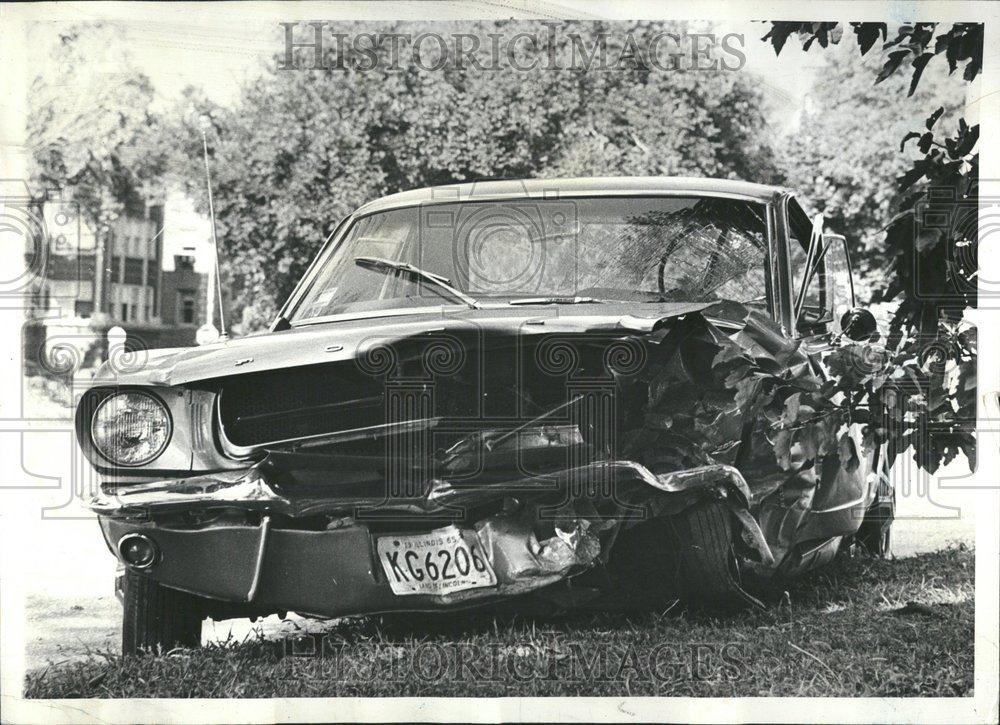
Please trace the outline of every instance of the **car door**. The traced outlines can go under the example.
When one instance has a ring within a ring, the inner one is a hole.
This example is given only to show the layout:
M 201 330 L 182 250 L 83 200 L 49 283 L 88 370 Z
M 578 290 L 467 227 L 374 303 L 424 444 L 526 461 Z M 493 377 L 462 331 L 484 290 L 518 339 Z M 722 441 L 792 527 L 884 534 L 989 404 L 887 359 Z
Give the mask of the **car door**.
M 826 346 L 833 335 L 841 332 L 840 321 L 843 314 L 855 306 L 855 295 L 850 257 L 845 237 L 825 232 L 819 227 L 815 227 L 794 198 L 788 198 L 786 218 L 788 226 L 787 241 L 788 268 L 791 280 L 789 301 L 793 335 L 807 344 Z
M 829 374 L 825 360 L 833 350 L 834 339 L 841 331 L 841 316 L 856 305 L 850 258 L 845 238 L 839 235 L 826 233 L 817 225 L 813 224 L 794 198 L 787 198 L 786 203 L 788 272 L 791 282 L 788 302 L 792 323 L 792 333 L 800 342 L 803 350 L 810 358 L 818 374 L 825 379 Z M 848 471 L 831 461 L 823 466 L 811 507 L 810 515 L 805 522 L 806 532 L 817 537 L 828 535 L 851 533 L 856 529 L 868 500 L 870 483 L 864 473 L 874 465 L 874 459 L 854 471 Z M 860 424 L 852 423 L 848 431 L 860 458 L 862 450 Z

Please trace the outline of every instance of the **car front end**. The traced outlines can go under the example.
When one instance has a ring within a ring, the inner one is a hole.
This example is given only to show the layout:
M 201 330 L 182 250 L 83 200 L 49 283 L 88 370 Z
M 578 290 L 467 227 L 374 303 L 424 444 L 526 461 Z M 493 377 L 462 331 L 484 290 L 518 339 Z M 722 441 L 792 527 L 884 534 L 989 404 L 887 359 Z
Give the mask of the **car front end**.
M 494 203 L 406 204 L 357 214 L 323 252 L 269 333 L 105 364 L 77 406 L 78 441 L 102 480 L 91 502 L 109 549 L 124 565 L 125 651 L 194 641 L 201 617 L 257 616 L 289 611 L 323 617 L 483 606 L 515 601 L 552 608 L 629 606 L 673 597 L 739 606 L 758 603 L 741 584 L 743 574 L 796 573 L 828 560 L 871 502 L 872 483 L 863 471 L 822 483 L 819 469 L 785 472 L 759 463 L 768 425 L 748 414 L 716 363 L 731 352 L 775 359 L 800 380 L 816 380 L 816 368 L 775 320 L 770 201 L 680 190 L 673 194 L 593 200 L 590 194 L 540 212 L 534 197 L 503 197 Z M 522 224 L 563 219 L 560 230 L 532 235 L 516 255 L 488 248 L 462 226 L 463 214 L 480 231 L 501 210 Z M 683 262 L 701 269 L 670 271 L 671 238 L 684 234 L 687 245 L 731 240 L 732 258 L 695 253 Z M 538 243 L 552 244 L 547 281 L 526 283 L 517 269 L 531 270 Z M 457 255 L 432 239 L 439 213 L 450 225 L 440 237 L 474 246 Z M 578 270 L 587 247 L 616 250 L 589 270 Z M 619 235 L 617 246 L 605 243 L 610 229 Z

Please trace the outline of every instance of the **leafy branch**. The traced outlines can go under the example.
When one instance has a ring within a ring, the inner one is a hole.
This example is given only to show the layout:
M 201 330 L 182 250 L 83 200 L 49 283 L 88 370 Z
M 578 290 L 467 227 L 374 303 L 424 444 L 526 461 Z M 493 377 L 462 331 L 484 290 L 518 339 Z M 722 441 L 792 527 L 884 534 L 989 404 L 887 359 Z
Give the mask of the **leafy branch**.
M 893 261 L 888 283 L 874 295 L 874 301 L 896 302 L 883 355 L 875 354 L 870 345 L 843 345 L 827 359 L 839 398 L 867 411 L 866 444 L 888 442 L 896 452 L 912 448 L 917 465 L 932 471 L 962 450 L 974 466 L 975 375 L 976 333 L 960 321 L 964 310 L 975 307 L 978 264 L 978 126 L 959 119 L 956 132 L 946 136 L 935 127 L 945 109 L 940 106 L 929 115 L 922 130 L 908 132 L 900 142 L 900 153 L 915 138 L 920 155 L 896 181 L 902 196 L 897 213 L 885 227 L 885 244 Z M 905 68 L 911 73 L 907 96 L 913 95 L 929 62 L 940 55 L 947 61 L 950 75 L 962 67 L 962 80 L 971 82 L 982 72 L 983 24 L 957 23 L 945 30 L 936 23 L 902 24 L 890 40 L 886 23 L 850 23 L 860 53 L 863 57 L 881 43 L 883 62 L 874 80 L 875 86 Z M 772 22 L 766 36 L 778 55 L 793 34 L 802 42 L 803 49 L 840 43 L 844 33 L 839 23 Z

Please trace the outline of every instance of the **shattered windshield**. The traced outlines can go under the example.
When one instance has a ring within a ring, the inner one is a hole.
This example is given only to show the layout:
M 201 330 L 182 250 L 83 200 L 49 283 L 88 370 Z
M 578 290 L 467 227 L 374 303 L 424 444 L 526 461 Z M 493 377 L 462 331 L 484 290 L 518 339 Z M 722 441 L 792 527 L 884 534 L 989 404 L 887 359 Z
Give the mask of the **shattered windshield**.
M 289 320 L 295 322 L 352 312 L 441 305 L 580 303 L 598 301 L 695 302 L 726 300 L 748 303 L 765 301 L 766 233 L 764 205 L 758 203 L 713 197 L 635 197 L 436 203 L 376 213 L 356 219 L 337 246 L 326 253 Z

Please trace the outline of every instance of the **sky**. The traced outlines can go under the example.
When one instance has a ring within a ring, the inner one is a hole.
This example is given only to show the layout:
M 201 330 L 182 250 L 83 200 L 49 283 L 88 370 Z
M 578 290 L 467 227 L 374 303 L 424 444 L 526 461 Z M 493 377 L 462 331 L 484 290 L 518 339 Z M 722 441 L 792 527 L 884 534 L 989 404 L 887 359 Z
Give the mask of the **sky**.
M 361 3 L 342 3 L 334 11 L 328 6 L 278 6 L 272 3 L 216 4 L 210 6 L 185 6 L 184 12 L 176 12 L 176 4 L 112 3 L 78 6 L 69 14 L 56 6 L 31 28 L 31 47 L 39 49 L 34 63 L 45 64 L 44 49 L 56 26 L 99 19 L 120 27 L 127 49 L 138 67 L 151 79 L 161 103 L 170 103 L 187 85 L 200 86 L 210 98 L 225 105 L 235 100 L 242 85 L 273 64 L 273 54 L 283 47 L 279 22 L 314 19 L 335 20 L 357 14 Z M 814 83 L 823 53 L 804 53 L 797 44 L 789 41 L 779 62 L 769 44 L 759 41 L 766 31 L 764 23 L 736 20 L 717 24 L 718 32 L 735 32 L 745 36 L 743 50 L 748 60 L 741 72 L 754 73 L 772 108 L 773 121 L 784 127 L 793 126 L 804 97 Z M 400 19 L 448 21 L 469 13 L 468 7 L 481 9 L 483 17 L 509 17 L 512 12 L 491 2 L 471 2 L 462 10 L 451 4 L 430 2 L 411 5 L 393 5 L 391 16 Z M 553 9 L 551 13 L 535 12 L 535 17 L 548 20 L 559 7 L 551 2 L 534 6 Z M 365 8 L 365 17 L 376 16 Z M 576 10 L 574 16 L 587 15 Z

